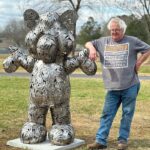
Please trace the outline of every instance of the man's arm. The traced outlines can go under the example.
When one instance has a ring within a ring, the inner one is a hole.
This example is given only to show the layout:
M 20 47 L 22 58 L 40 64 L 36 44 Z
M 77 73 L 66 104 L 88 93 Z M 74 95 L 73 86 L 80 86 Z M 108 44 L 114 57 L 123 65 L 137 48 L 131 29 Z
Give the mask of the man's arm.
M 137 73 L 138 71 L 143 63 L 143 62 L 147 60 L 150 55 L 150 48 L 148 51 L 140 56 L 137 61 L 136 64 L 135 69 Z
M 86 47 L 89 51 L 89 59 L 93 60 L 94 62 L 96 60 L 97 54 L 96 50 L 92 43 L 91 42 L 87 42 L 85 45 L 85 49 Z

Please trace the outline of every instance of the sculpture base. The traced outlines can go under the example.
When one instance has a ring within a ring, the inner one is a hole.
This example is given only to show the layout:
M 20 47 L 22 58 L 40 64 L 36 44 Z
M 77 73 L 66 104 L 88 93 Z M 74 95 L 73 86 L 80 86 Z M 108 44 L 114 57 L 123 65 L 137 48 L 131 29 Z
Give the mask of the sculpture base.
M 68 145 L 63 146 L 59 146 L 53 145 L 47 140 L 44 142 L 36 144 L 25 144 L 20 141 L 20 138 L 12 140 L 11 140 L 7 142 L 7 145 L 20 148 L 24 149 L 35 150 L 67 150 L 75 148 L 80 146 L 86 143 L 84 142 L 86 141 L 79 139 L 75 139 L 74 142 Z

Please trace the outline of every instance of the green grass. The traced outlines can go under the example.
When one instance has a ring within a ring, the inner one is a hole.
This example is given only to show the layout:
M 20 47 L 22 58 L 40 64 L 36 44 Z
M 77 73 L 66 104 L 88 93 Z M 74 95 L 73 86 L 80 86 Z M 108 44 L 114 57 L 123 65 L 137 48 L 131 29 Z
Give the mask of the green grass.
M 29 79 L 27 78 L 6 77 L 1 77 L 0 80 L 0 110 L 0 127 L 4 127 L 5 128 L 9 127 L 9 122 L 12 117 L 18 118 L 19 117 L 24 116 L 27 109 L 27 106 L 29 94 Z M 71 93 L 71 106 L 72 112 L 76 113 L 85 114 L 94 114 L 100 111 L 101 106 L 102 107 L 105 95 L 105 91 L 103 87 L 103 83 L 102 80 L 98 79 L 85 79 L 71 78 L 71 88 L 72 86 Z M 147 101 L 150 100 L 150 93 L 149 91 L 150 81 L 144 81 L 143 80 L 141 89 L 138 98 L 138 100 L 143 100 Z M 11 120 L 14 121 L 16 120 Z
M 4 54 L 0 54 L 0 72 L 3 71 L 3 63 L 4 59 L 8 57 L 10 55 Z
M 13 116 L 18 117 L 22 115 L 26 112 L 29 94 L 29 79 L 27 78 L 6 77 L 5 77 L 1 77 L 0 80 L 0 93 L 1 97 L 0 104 L 0 113 L 1 111 L 0 115 L 0 126 L 8 126 L 7 122 L 8 121 L 4 122 L 1 120 L 8 120 Z M 95 108 L 98 104 L 98 103 L 103 101 L 105 92 L 103 86 L 102 80 L 96 79 L 78 79 L 72 78 L 71 81 L 71 88 L 72 86 L 71 95 L 72 111 L 74 111 L 82 113 L 93 113 L 97 111 Z M 91 110 L 91 105 L 94 106 Z M 80 107 L 75 107 L 78 105 Z M 7 112 L 6 111 L 7 108 Z
M 106 91 L 104 90 L 103 83 L 101 79 L 97 79 L 71 78 L 71 99 L 70 104 L 73 123 L 77 133 L 76 136 L 82 139 L 85 139 L 87 143 L 92 143 L 92 138 L 98 127 L 99 121 L 99 116 L 103 107 L 104 99 Z M 12 148 L 7 147 L 5 144 L 7 140 L 12 139 L 18 137 L 21 128 L 27 118 L 28 101 L 29 95 L 29 78 L 9 77 L 0 77 L 0 135 L 0 147 L 5 150 L 9 150 Z M 138 97 L 138 101 L 139 105 L 137 109 L 137 113 L 141 114 L 140 117 L 145 116 L 146 118 L 149 114 L 150 100 L 150 91 L 149 93 L 150 85 L 150 81 L 142 81 L 141 89 Z M 135 131 L 138 127 L 138 132 L 143 132 L 146 138 L 150 138 L 147 131 L 149 129 L 149 125 L 147 120 L 144 120 L 145 126 L 145 134 L 143 131 L 143 126 L 141 130 L 141 125 L 140 120 L 136 119 L 135 126 Z M 114 133 L 111 134 L 115 135 L 118 128 L 118 124 L 115 123 L 114 129 Z M 135 140 L 132 141 L 131 144 L 134 150 L 138 149 L 135 143 L 134 145 Z M 140 145 L 140 139 L 137 143 L 141 146 L 144 141 L 147 148 L 149 143 L 143 140 Z M 86 146 L 80 148 L 77 150 L 86 150 Z M 111 147 L 115 145 L 113 141 L 111 141 Z M 111 139 L 114 140 L 114 136 L 111 136 Z M 117 123 L 120 121 L 117 119 Z M 14 148 L 16 150 L 20 150 L 18 149 Z
M 91 111 L 88 113 L 93 113 L 96 111 L 95 108 L 92 110 L 88 108 L 88 107 L 84 105 L 80 105 L 80 103 L 83 104 L 87 104 L 91 102 L 93 106 L 97 106 L 98 104 L 103 102 L 105 94 L 104 86 L 102 80 L 100 79 L 86 79 L 82 78 L 82 79 L 75 78 L 71 78 L 71 100 L 73 105 L 76 104 L 74 105 L 78 104 L 80 106 L 77 108 L 79 112 L 87 113 L 87 110 L 85 112 L 84 109 L 89 109 Z M 29 79 L 27 78 L 7 77 L 1 77 L 0 80 L 0 87 L 1 103 L 0 101 L 2 107 L 0 109 L 5 109 L 5 106 L 9 105 L 7 106 L 11 107 L 7 110 L 9 111 L 13 111 L 11 109 L 12 105 L 14 109 L 19 108 L 17 107 L 22 108 L 19 110 L 23 111 L 26 104 L 28 100 L 29 90 Z M 138 100 L 150 100 L 150 93 L 149 91 L 150 81 L 142 81 L 141 88 L 138 98 Z
M 150 75 L 150 65 L 144 65 L 140 68 L 139 73 L 149 73 Z
M 27 109 L 27 101 L 29 92 L 28 91 L 29 83 L 28 79 L 20 78 L 12 78 L 6 77 L 8 78 L 3 77 L 1 78 L 0 79 L 0 113 L 0 128 L 2 127 L 6 128 L 10 127 L 10 121 L 14 122 L 15 124 L 15 120 L 12 120 L 12 118 L 17 118 L 22 116 Z

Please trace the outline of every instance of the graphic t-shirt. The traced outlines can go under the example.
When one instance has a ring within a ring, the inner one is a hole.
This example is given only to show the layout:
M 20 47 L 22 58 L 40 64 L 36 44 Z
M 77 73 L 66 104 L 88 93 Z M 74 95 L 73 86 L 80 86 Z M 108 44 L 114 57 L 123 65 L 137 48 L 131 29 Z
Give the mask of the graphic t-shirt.
M 99 54 L 101 63 L 102 65 L 102 72 L 105 88 L 109 90 L 122 90 L 130 87 L 135 84 L 136 84 L 140 81 L 139 80 L 138 76 L 135 71 L 135 66 L 137 59 L 137 55 L 140 51 L 140 53 L 144 53 L 148 50 L 150 50 L 150 45 L 149 45 L 135 37 L 131 36 L 124 36 L 123 40 L 117 41 L 118 42 L 113 41 L 111 37 L 103 37 L 92 41 L 93 46 L 95 47 Z

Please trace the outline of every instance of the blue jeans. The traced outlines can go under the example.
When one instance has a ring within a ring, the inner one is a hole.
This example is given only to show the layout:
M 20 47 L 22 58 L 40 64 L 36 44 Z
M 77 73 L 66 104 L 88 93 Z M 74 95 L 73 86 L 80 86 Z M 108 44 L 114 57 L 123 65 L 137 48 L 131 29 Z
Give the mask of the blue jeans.
M 100 127 L 96 135 L 96 142 L 105 145 L 107 145 L 107 140 L 112 123 L 115 116 L 120 105 L 121 103 L 122 105 L 122 118 L 120 124 L 119 134 L 118 141 L 123 141 L 127 142 L 129 136 L 131 124 L 135 109 L 136 99 L 138 92 L 140 88 L 140 83 L 136 84 L 129 88 L 124 90 L 108 91 L 106 95 L 105 102 L 101 118 L 100 123 Z

